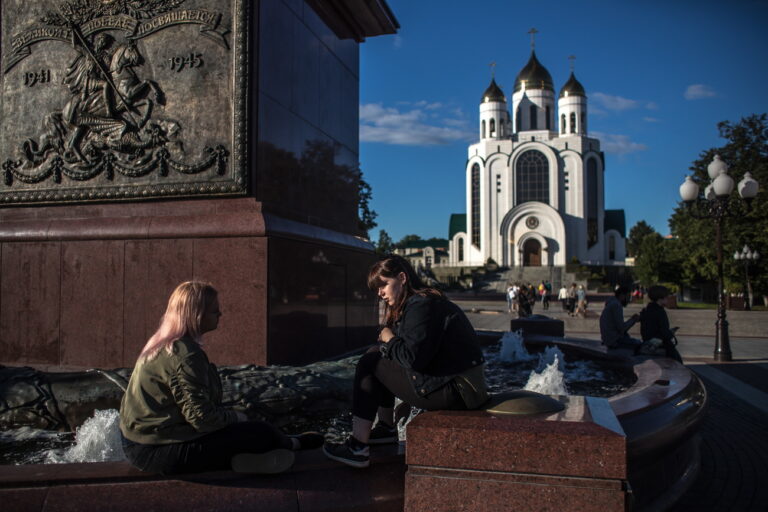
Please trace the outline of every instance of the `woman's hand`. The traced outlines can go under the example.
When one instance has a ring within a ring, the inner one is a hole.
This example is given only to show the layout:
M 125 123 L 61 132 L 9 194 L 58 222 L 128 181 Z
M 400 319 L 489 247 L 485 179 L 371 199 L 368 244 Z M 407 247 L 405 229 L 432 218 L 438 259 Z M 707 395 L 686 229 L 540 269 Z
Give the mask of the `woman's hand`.
M 394 336 L 394 334 L 392 330 L 388 327 L 384 327 L 381 331 L 379 335 L 379 341 L 383 342 L 384 343 L 388 343 Z

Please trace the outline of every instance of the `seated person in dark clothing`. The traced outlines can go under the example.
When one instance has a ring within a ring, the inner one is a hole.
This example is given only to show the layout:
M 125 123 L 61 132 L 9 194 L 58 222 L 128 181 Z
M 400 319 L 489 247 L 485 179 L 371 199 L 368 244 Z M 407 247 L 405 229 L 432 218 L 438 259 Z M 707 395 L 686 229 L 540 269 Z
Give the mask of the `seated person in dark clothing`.
M 676 360 L 681 363 L 683 362 L 679 352 L 676 350 L 674 337 L 676 328 L 670 329 L 668 316 L 664 308 L 670 293 L 666 287 L 658 285 L 648 289 L 648 295 L 650 302 L 646 308 L 640 313 L 641 329 L 641 333 L 643 342 L 647 342 L 652 339 L 657 339 L 661 341 L 666 353 L 666 357 Z
M 484 370 L 484 358 L 474 330 L 462 310 L 438 290 L 424 285 L 406 259 L 399 256 L 388 256 L 372 266 L 368 278 L 368 285 L 386 305 L 384 325 L 380 333 L 378 346 L 364 354 L 358 361 L 353 386 L 352 406 L 353 420 L 352 435 L 343 443 L 325 443 L 324 452 L 330 458 L 356 468 L 369 467 L 369 445 L 399 442 L 393 414 L 394 398 L 398 397 L 412 406 L 429 410 L 464 410 L 476 408 L 488 399 Z M 372 425 L 378 415 L 378 424 Z
M 623 314 L 623 310 L 630 300 L 629 290 L 626 286 L 620 285 L 614 289 L 614 296 L 608 299 L 601 314 L 599 322 L 601 338 L 602 343 L 609 348 L 630 348 L 634 350 L 638 350 L 642 342 L 629 336 L 627 332 L 640 318 L 637 314 L 632 315 L 629 320 L 624 321 Z

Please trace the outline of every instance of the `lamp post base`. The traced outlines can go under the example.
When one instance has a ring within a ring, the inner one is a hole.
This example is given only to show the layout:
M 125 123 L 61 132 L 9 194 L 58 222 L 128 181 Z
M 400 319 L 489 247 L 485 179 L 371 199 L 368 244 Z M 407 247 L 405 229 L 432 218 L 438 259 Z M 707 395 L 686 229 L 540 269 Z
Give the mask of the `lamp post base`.
M 728 328 L 728 321 L 720 317 L 716 323 L 716 344 L 714 354 L 714 360 L 725 362 L 732 361 L 732 355 L 730 347 Z

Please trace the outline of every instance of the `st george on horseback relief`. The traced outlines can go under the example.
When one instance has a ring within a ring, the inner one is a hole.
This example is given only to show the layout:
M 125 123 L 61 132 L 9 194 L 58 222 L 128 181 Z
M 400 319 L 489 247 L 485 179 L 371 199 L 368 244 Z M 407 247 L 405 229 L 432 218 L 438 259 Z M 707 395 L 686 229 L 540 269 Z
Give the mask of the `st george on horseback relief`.
M 137 199 L 176 196 L 243 194 L 246 190 L 246 174 L 244 169 L 246 72 L 243 0 L 0 0 L 1 13 L 0 110 L 0 205 Z

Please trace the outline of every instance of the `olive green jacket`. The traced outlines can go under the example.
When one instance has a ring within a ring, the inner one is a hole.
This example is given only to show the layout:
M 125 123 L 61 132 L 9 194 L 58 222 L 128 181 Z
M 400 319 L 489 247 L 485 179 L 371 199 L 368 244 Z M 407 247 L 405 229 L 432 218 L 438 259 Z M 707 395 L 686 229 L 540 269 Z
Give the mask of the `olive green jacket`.
M 234 410 L 222 408 L 222 386 L 215 366 L 211 363 L 198 343 L 186 337 L 176 341 L 170 354 L 164 349 L 152 360 L 137 363 L 132 374 L 120 407 L 120 428 L 125 438 L 136 443 L 147 444 L 164 444 L 188 441 L 220 429 L 239 420 Z

